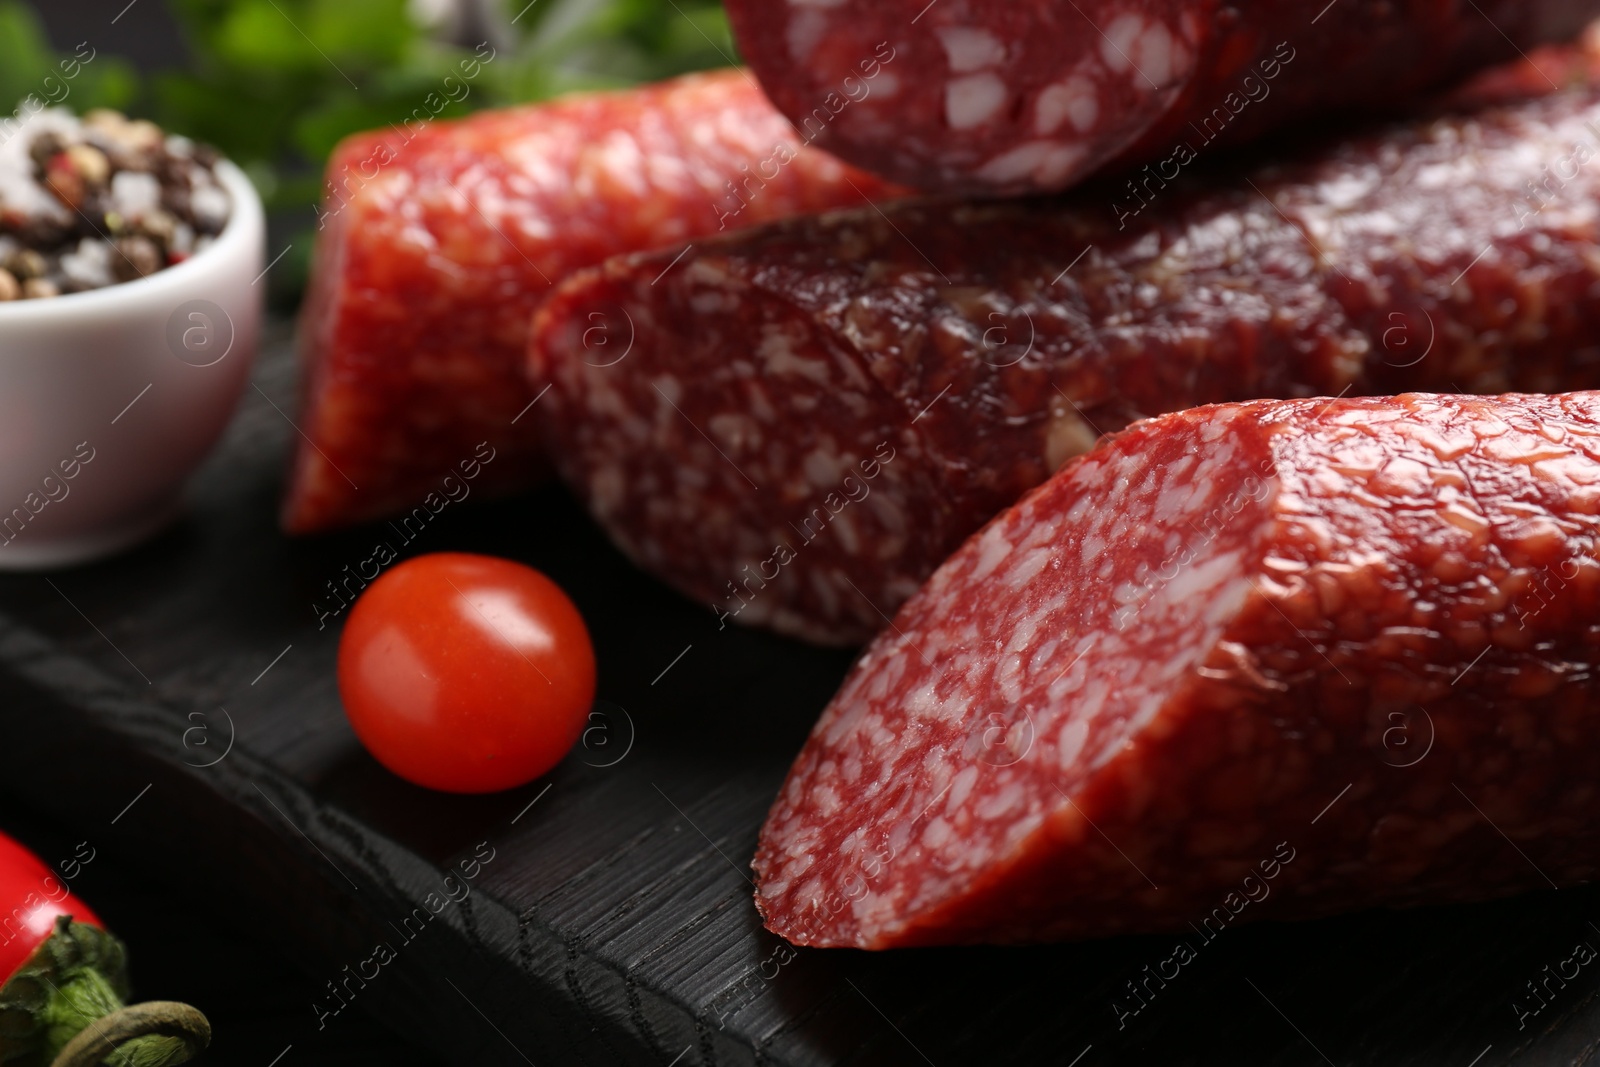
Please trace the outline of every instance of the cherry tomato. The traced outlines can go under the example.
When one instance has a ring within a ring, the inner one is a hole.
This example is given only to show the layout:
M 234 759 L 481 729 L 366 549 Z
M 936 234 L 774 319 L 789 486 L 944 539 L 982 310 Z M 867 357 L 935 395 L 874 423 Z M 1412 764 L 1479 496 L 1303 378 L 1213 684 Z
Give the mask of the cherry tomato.
M 451 792 L 484 793 L 516 787 L 542 775 L 562 759 L 579 738 L 594 698 L 596 670 L 590 637 L 575 605 L 555 583 L 534 569 L 507 560 L 463 553 L 439 553 L 417 557 L 390 570 L 367 588 L 352 609 L 341 638 L 337 676 L 346 714 L 359 739 L 379 762 L 398 775 L 420 786 Z
M 0 833 L 0 985 L 10 978 L 51 934 L 58 916 L 69 915 L 77 921 L 103 928 L 103 924 L 85 905 L 69 894 L 66 885 L 43 861 L 10 837 Z

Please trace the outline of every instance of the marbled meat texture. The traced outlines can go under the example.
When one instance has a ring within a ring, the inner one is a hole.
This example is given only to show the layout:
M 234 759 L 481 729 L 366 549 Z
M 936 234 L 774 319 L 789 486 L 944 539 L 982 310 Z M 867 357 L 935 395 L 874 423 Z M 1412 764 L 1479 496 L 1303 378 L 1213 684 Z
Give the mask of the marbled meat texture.
M 745 72 L 729 70 L 633 90 L 575 95 L 547 104 L 484 112 L 460 121 L 418 122 L 347 139 L 331 159 L 311 285 L 300 328 L 304 375 L 299 437 L 283 517 L 286 530 L 303 533 L 394 515 L 420 503 L 487 442 L 494 454 L 472 488 L 493 492 L 518 488 L 549 474 L 537 442 L 538 410 L 521 368 L 532 310 L 554 282 L 612 254 L 653 248 L 797 213 L 818 211 L 892 195 L 888 186 L 803 145 Z
M 1319 113 L 1390 109 L 1418 92 L 1538 42 L 1569 38 L 1600 11 L 1596 0 L 1350 0 L 1328 5 L 1290 0 L 944 0 L 729 0 L 727 7 L 741 49 L 773 101 L 815 142 L 856 165 L 930 191 L 994 193 L 1058 191 L 1093 173 L 1231 143 Z
M 919 944 L 1029 941 L 1210 928 L 1243 919 L 1303 917 L 1372 906 L 1478 899 L 1591 879 L 1600 871 L 1600 444 L 1600 392 L 1479 398 L 1419 393 L 1384 399 L 1266 401 L 1204 407 L 1141 422 L 1071 465 L 995 520 L 942 567 L 863 656 L 811 734 L 766 822 L 755 864 L 767 928 L 798 944 L 874 948 Z
M 1600 80 L 1558 92 L 1539 78 L 1535 100 L 1417 122 L 1338 143 L 1298 162 L 1153 190 L 1151 203 L 1121 229 L 1102 202 L 1076 198 L 979 204 L 921 201 L 794 220 L 683 249 L 617 259 L 574 277 L 545 304 L 530 359 L 551 456 L 613 538 L 640 564 L 736 623 L 754 623 L 824 644 L 867 640 L 967 536 L 1070 458 L 1138 418 L 1214 401 L 1411 391 L 1555 391 L 1600 385 Z M 1521 66 L 1481 95 L 1501 101 L 1529 80 Z

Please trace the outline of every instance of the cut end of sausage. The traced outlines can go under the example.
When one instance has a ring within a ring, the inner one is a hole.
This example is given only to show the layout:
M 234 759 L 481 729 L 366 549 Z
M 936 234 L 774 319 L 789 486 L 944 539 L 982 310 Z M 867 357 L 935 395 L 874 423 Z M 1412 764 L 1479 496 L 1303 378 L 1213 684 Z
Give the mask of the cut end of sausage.
M 600 524 L 631 559 L 717 613 L 721 626 L 755 624 L 822 645 L 859 646 L 882 627 L 884 615 L 910 595 L 948 549 L 937 513 L 913 514 L 906 504 L 938 497 L 903 406 L 876 382 L 858 351 L 839 342 L 815 317 L 736 255 L 722 255 L 714 244 L 619 260 L 575 276 L 557 290 L 536 316 L 529 375 L 542 393 L 539 416 L 549 455 Z
M 1375 399 L 1263 401 L 1195 409 L 1138 423 L 1066 468 L 960 548 L 865 654 L 809 738 L 763 829 L 757 857 L 758 904 L 771 930 L 800 944 L 857 947 L 1054 940 L 1171 930 L 1208 939 L 1238 920 L 1309 917 L 1366 907 L 1472 900 L 1593 880 L 1600 872 L 1600 823 L 1593 805 L 1600 772 L 1600 686 L 1591 667 L 1600 602 L 1600 393 L 1479 398 L 1417 394 Z
M 798 944 L 876 948 L 935 941 L 1035 939 L 1064 885 L 1015 889 L 1047 840 L 1053 865 L 1085 904 L 1107 891 L 1144 897 L 1156 891 L 1093 829 L 1102 768 L 1153 733 L 1253 591 L 1276 482 L 1265 430 L 1243 409 L 1207 409 L 1181 432 L 1153 435 L 1135 430 L 1113 439 L 991 523 L 943 566 L 861 661 L 819 724 L 767 821 L 757 859 L 758 903 L 770 930 Z M 987 912 L 981 901 L 1003 886 L 1006 915 Z
M 773 102 L 787 114 L 805 140 L 869 170 L 929 191 L 998 194 L 1060 191 L 1091 175 L 1148 163 L 1141 186 L 1159 173 L 1165 182 L 1216 141 L 1241 142 L 1316 114 L 1385 111 L 1486 64 L 1546 41 L 1567 40 L 1600 9 L 1592 0 L 1487 0 L 1483 8 L 1439 3 L 1232 4 L 1129 0 L 728 0 L 726 7 L 741 50 Z M 1554 74 L 1539 73 L 1541 83 L 1554 86 Z
M 1020 192 L 1064 189 L 1145 134 L 1178 100 L 1199 59 L 1201 19 L 1170 6 L 1085 1 L 1056 9 L 1035 4 L 951 5 L 915 0 L 861 4 L 799 0 L 737 0 L 727 6 L 742 49 L 774 102 L 789 115 L 803 138 L 873 171 L 914 186 L 947 191 Z

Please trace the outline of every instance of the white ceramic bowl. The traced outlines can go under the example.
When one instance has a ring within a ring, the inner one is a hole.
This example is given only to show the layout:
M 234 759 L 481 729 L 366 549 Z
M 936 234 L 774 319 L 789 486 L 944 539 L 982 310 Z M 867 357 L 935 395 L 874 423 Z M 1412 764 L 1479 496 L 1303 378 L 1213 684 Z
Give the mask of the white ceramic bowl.
M 83 562 L 116 552 L 153 534 L 177 513 L 183 485 L 219 438 L 248 382 L 261 330 L 265 228 L 261 201 L 243 172 L 224 162 L 216 171 L 232 199 L 232 215 L 215 242 L 191 259 L 138 280 L 50 299 L 0 303 L 0 569 L 35 569 Z

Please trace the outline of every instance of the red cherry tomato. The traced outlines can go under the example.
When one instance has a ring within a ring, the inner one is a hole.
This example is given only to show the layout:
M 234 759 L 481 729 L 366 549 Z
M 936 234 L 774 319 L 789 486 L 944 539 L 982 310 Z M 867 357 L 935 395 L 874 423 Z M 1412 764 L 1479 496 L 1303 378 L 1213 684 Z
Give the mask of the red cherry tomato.
M 9 979 L 51 934 L 58 916 L 69 915 L 77 921 L 103 928 L 101 921 L 85 906 L 68 892 L 62 880 L 35 855 L 10 837 L 0 833 L 0 985 Z
M 353 608 L 340 640 L 338 683 L 348 719 L 360 740 L 378 761 L 398 775 L 420 786 L 451 792 L 484 793 L 516 787 L 542 775 L 562 759 L 579 738 L 594 698 L 596 671 L 592 644 L 580 614 L 562 590 L 539 571 L 507 560 L 461 553 L 438 553 L 417 557 L 390 570 L 366 589 Z

